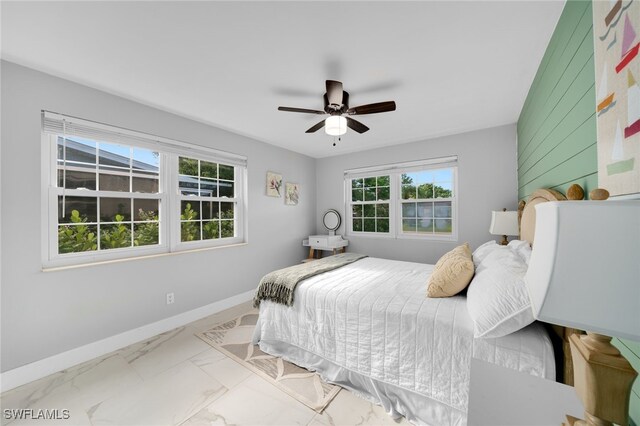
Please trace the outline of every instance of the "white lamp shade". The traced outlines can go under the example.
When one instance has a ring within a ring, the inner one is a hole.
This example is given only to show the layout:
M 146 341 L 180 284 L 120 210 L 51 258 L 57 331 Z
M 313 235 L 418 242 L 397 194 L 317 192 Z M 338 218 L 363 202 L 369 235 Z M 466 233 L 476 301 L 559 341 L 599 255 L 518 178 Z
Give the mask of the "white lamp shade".
M 345 117 L 340 116 L 332 116 L 328 117 L 325 121 L 325 131 L 328 135 L 335 136 L 339 136 L 345 134 L 347 130 L 347 121 Z
M 493 235 L 502 235 L 515 236 L 519 235 L 518 215 L 516 211 L 492 211 L 492 218 L 489 232 Z
M 640 340 L 640 201 L 564 201 L 536 204 L 535 242 L 525 280 L 531 299 L 534 317 L 543 321 L 607 335 Z

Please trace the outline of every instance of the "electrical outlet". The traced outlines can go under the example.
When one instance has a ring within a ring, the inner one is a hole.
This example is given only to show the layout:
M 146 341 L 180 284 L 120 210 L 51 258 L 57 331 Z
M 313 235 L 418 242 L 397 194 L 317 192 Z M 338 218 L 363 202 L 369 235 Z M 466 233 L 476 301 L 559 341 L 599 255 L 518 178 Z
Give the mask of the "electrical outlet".
M 173 304 L 175 300 L 174 295 L 174 293 L 167 293 L 166 296 L 166 305 Z

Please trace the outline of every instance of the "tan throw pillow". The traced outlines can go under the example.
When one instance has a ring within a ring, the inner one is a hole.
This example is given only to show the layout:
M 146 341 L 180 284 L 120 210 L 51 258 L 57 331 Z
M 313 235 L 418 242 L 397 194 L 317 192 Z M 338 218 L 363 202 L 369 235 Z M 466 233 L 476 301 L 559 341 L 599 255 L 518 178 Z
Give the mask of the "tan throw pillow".
M 450 297 L 457 294 L 467 287 L 474 274 L 474 265 L 470 248 L 468 242 L 453 249 L 441 257 L 436 264 L 427 284 L 427 293 L 428 297 L 436 298 L 441 297 Z

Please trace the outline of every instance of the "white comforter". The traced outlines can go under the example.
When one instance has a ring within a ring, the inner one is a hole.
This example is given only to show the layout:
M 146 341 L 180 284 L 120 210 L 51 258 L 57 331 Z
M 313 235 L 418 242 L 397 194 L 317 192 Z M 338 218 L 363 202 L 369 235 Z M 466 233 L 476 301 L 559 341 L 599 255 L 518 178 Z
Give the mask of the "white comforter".
M 302 281 L 295 291 L 294 305 L 290 307 L 265 301 L 261 305 L 254 341 L 271 342 L 284 342 L 323 358 L 341 367 L 388 385 L 395 386 L 424 397 L 425 404 L 431 404 L 429 419 L 417 419 L 425 423 L 437 422 L 459 424 L 466 422 L 471 357 L 478 358 L 520 371 L 552 379 L 555 375 L 552 345 L 544 329 L 538 323 L 503 338 L 473 339 L 473 323 L 468 315 L 465 296 L 434 299 L 425 297 L 427 279 L 434 265 L 366 258 L 352 264 Z

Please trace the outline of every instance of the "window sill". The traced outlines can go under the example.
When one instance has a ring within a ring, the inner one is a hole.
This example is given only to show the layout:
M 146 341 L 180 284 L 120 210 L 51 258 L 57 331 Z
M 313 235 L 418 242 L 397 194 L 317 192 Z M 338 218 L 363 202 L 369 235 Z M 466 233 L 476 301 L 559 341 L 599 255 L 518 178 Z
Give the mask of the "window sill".
M 395 236 L 389 234 L 377 233 L 347 233 L 346 232 L 345 237 L 350 238 L 370 238 L 391 239 L 395 239 Z
M 446 235 L 448 236 L 440 235 L 412 235 L 404 234 L 402 235 L 398 235 L 397 238 L 398 239 L 425 240 L 432 241 L 446 241 L 444 242 L 458 241 L 458 237 L 455 235 Z
M 454 235 L 454 236 L 423 235 L 408 235 L 404 234 L 395 236 L 396 235 L 370 234 L 359 234 L 348 233 L 344 236 L 349 239 L 356 238 L 364 238 L 368 239 L 372 238 L 381 239 L 409 240 L 439 241 L 446 242 L 453 242 L 458 241 L 458 237 Z
M 189 254 L 190 253 L 214 250 L 235 247 L 239 247 L 248 245 L 247 241 L 233 244 L 216 246 L 204 247 L 180 250 L 171 252 L 167 252 L 115 259 L 88 262 L 68 265 L 54 266 L 42 266 L 42 272 L 53 272 L 81 268 L 110 264 L 142 260 L 150 259 L 169 256 Z

